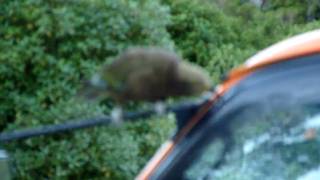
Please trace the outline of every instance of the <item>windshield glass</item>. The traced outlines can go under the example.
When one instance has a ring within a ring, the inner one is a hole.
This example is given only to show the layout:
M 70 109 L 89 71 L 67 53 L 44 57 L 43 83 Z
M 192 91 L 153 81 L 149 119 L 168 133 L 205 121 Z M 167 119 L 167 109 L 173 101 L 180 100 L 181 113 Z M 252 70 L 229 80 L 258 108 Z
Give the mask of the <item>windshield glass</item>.
M 316 105 L 296 105 L 296 103 L 288 105 L 278 105 L 274 106 L 269 103 L 262 103 L 262 105 L 256 105 L 243 108 L 242 110 L 231 118 L 231 123 L 229 129 L 232 133 L 218 139 L 212 139 L 203 149 L 201 154 L 183 174 L 185 179 L 208 179 L 239 180 L 268 179 L 278 180 L 287 179 L 309 180 L 316 177 L 320 177 L 320 139 L 318 133 L 320 126 L 320 106 Z

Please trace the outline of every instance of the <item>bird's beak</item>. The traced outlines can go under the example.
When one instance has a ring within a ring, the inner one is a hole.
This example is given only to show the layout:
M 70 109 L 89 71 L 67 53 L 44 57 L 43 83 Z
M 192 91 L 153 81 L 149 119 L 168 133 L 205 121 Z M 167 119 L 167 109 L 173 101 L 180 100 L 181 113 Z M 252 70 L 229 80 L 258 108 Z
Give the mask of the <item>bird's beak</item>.
M 107 85 L 106 81 L 102 79 L 102 78 L 99 74 L 95 74 L 90 80 L 89 83 L 91 84 L 89 85 L 97 89 L 98 90 L 105 90 L 107 89 Z
M 80 90 L 78 91 L 77 96 L 86 100 L 93 101 L 103 97 L 106 92 L 107 88 L 107 83 L 98 75 L 94 75 L 92 78 L 86 81 L 84 81 L 82 86 Z

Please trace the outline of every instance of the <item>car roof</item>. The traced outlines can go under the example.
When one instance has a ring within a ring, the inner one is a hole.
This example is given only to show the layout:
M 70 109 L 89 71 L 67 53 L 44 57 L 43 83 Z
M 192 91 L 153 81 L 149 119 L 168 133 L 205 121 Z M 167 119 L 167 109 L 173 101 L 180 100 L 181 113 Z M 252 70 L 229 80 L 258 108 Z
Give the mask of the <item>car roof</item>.
M 319 53 L 320 51 L 320 29 L 301 34 L 279 42 L 259 52 L 255 55 L 250 58 L 242 65 L 234 69 L 228 74 L 227 79 L 219 87 L 222 91 L 226 91 L 232 86 L 233 86 L 239 81 L 256 70 L 272 64 L 282 62 L 280 61 L 285 61 L 299 57 Z
M 320 29 L 298 35 L 283 41 L 281 41 L 257 53 L 257 54 L 250 58 L 245 62 L 245 66 L 249 67 L 254 66 L 261 64 L 272 63 L 280 61 L 284 59 L 288 59 L 315 53 L 320 51 Z

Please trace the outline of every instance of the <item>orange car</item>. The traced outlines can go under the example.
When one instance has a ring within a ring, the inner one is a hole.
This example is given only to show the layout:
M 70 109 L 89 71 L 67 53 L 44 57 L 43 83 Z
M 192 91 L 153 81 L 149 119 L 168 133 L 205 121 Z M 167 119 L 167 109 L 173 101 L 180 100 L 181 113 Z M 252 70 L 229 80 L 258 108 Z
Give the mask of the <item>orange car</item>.
M 320 178 L 320 139 L 317 134 L 320 124 L 320 30 L 315 30 L 278 43 L 260 52 L 248 60 L 241 66 L 231 71 L 224 81 L 218 86 L 210 99 L 201 105 L 189 110 L 193 113 L 186 120 L 180 121 L 178 129 L 174 136 L 163 145 L 136 178 L 140 180 L 149 179 L 302 179 L 314 176 Z

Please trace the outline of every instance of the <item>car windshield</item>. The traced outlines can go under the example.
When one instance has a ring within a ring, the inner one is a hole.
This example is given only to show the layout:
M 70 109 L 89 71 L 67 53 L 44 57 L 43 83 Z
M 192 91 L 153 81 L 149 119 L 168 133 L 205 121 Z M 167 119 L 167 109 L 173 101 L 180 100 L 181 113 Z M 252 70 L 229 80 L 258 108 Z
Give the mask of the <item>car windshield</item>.
M 273 106 L 268 103 L 262 103 L 263 105 L 256 105 L 243 108 L 240 113 L 233 116 L 230 132 L 230 137 L 216 139 L 212 139 L 202 150 L 201 154 L 185 171 L 183 175 L 185 179 L 252 180 L 268 178 L 274 180 L 290 179 L 309 180 L 320 176 L 320 139 L 318 133 L 320 126 L 320 105 L 297 105 L 297 103 L 293 103 L 289 105 L 283 105 Z

